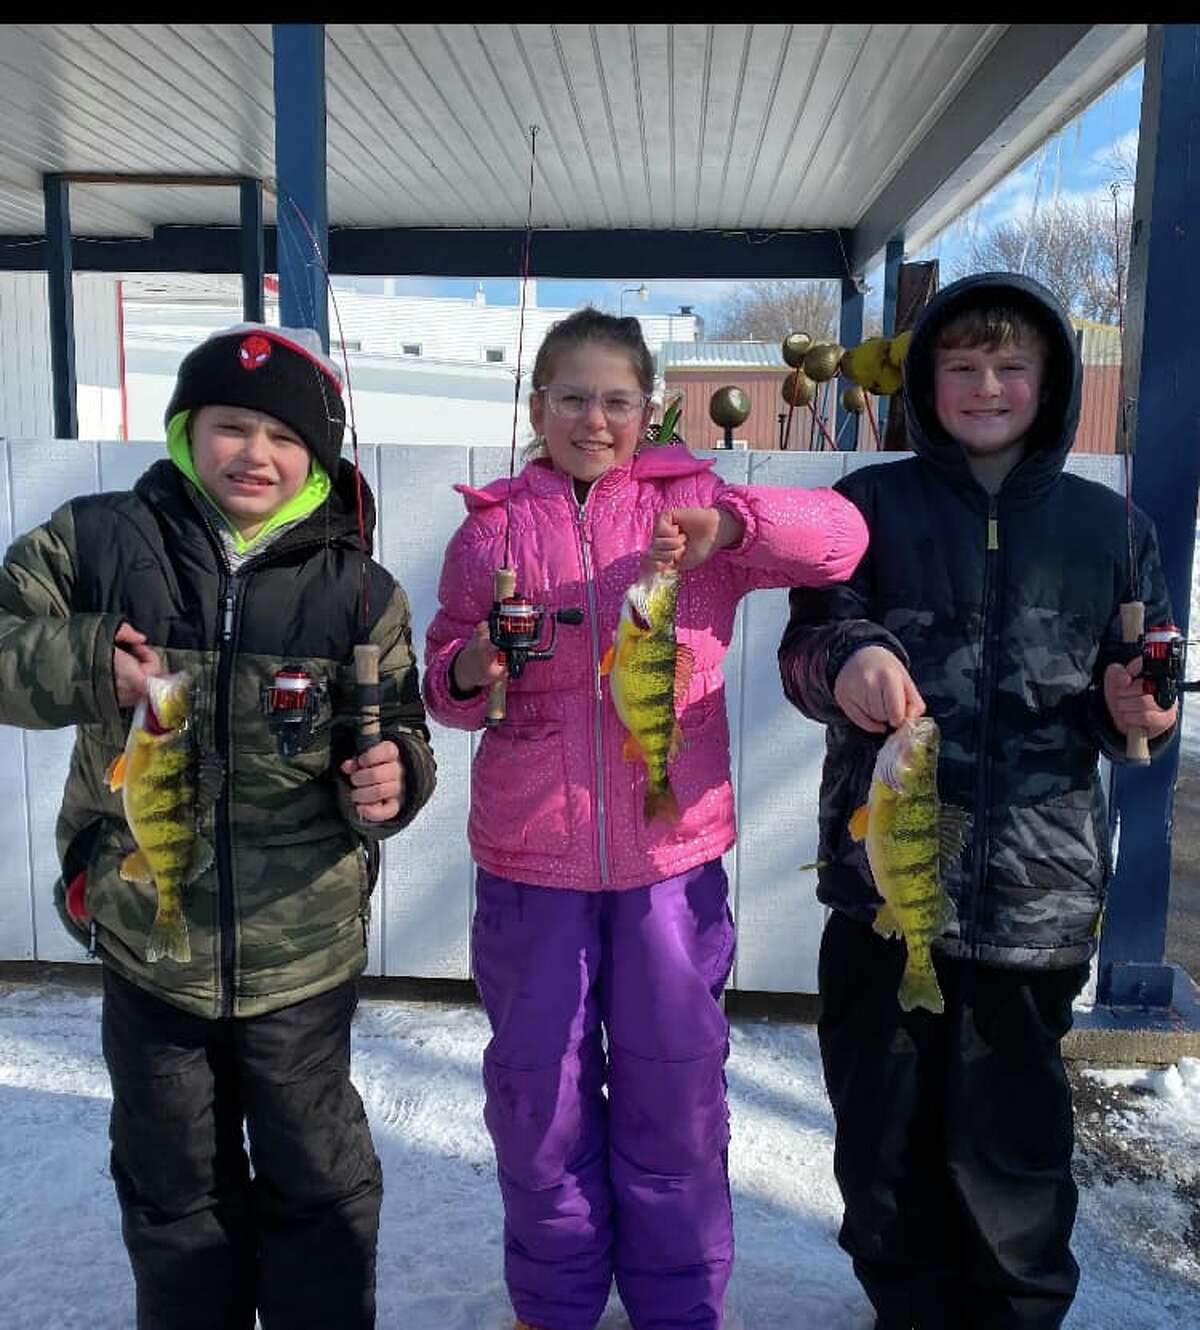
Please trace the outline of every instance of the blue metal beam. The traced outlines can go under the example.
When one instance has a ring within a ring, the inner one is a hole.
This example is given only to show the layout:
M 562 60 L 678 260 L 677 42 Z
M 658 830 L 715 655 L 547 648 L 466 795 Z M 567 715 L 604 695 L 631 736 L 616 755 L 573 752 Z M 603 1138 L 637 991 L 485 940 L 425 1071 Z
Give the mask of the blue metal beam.
M 890 239 L 887 243 L 885 257 L 882 317 L 882 334 L 889 337 L 895 334 L 896 328 L 900 269 L 904 256 L 904 240 L 901 235 Z M 882 440 L 888 419 L 891 397 L 880 397 L 878 404 L 878 428 Z
M 543 278 L 636 279 L 640 280 L 842 278 L 846 272 L 838 232 L 835 231 L 537 230 L 533 237 L 530 274 Z M 434 228 L 334 228 L 329 231 L 329 265 L 334 274 L 381 276 L 516 277 L 520 269 L 523 231 Z M 238 273 L 242 270 L 239 228 L 223 226 L 159 226 L 150 238 L 74 238 L 74 262 L 76 271 Z M 43 271 L 47 265 L 47 249 L 42 236 L 0 234 L 0 270 Z M 279 271 L 275 227 L 264 227 L 265 271 Z
M 329 248 L 327 213 L 325 32 L 324 24 L 278 24 L 273 24 L 276 176 L 278 196 L 277 215 L 278 240 L 277 267 L 280 285 L 280 319 L 283 326 L 316 328 L 326 351 L 329 343 L 327 286 L 323 262 L 328 262 Z
M 256 179 L 246 179 L 240 183 L 240 205 L 241 227 L 240 241 L 243 297 L 243 318 L 249 322 L 264 322 L 264 289 L 265 267 L 262 182 Z
M 48 291 L 55 436 L 59 438 L 78 438 L 78 428 L 73 311 L 72 248 L 68 184 L 60 175 L 48 174 L 43 177 L 46 238 L 46 269 L 48 273 Z
M 1125 356 L 1126 395 L 1133 403 L 1134 499 L 1156 522 L 1162 561 L 1176 623 L 1187 633 L 1200 472 L 1200 399 L 1193 389 L 1196 350 L 1200 336 L 1200 166 L 1200 24 L 1171 24 L 1150 26 L 1146 58 L 1130 265 Z M 1177 742 L 1148 769 L 1116 768 L 1112 794 L 1120 826 L 1119 858 L 1106 915 L 1101 947 L 1100 999 L 1117 1002 L 1134 987 L 1149 999 L 1170 988 L 1163 960 L 1170 884 L 1173 799 L 1179 761 Z
M 841 301 L 839 331 L 839 342 L 844 347 L 854 346 L 861 342 L 863 331 L 864 296 L 858 282 L 850 278 L 843 278 L 841 285 Z M 839 390 L 836 408 L 836 425 L 834 437 L 839 449 L 846 451 L 856 450 L 858 414 L 846 410 L 841 401 L 841 390 L 851 386 L 849 380 L 839 378 L 834 387 Z

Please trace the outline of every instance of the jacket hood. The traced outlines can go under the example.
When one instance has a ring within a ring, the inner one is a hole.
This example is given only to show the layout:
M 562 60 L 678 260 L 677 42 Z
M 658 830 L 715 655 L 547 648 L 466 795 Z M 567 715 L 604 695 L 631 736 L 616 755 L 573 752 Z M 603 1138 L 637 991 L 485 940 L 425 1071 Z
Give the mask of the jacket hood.
M 285 536 L 288 541 L 298 532 L 320 533 L 322 539 L 359 548 L 364 547 L 358 526 L 355 468 L 351 461 L 341 458 L 336 474 L 332 476 L 328 498 Z M 135 484 L 135 492 L 152 506 L 189 501 L 183 491 L 189 482 L 173 461 L 163 460 L 153 464 Z M 365 546 L 368 555 L 372 552 L 376 510 L 373 494 L 364 477 L 362 483 L 363 528 L 366 537 Z
M 1013 305 L 1027 313 L 1046 341 L 1049 354 L 1043 377 L 1043 402 L 1029 434 L 1027 455 L 1005 481 L 1003 492 L 1033 494 L 1051 485 L 1061 471 L 1074 439 L 1080 414 L 1082 373 L 1075 332 L 1063 307 L 1045 286 L 1020 274 L 994 272 L 970 275 L 942 289 L 918 317 L 905 360 L 903 393 L 909 439 L 914 450 L 943 474 L 961 484 L 972 481 L 962 448 L 938 422 L 934 399 L 934 350 L 939 330 L 966 306 L 984 303 Z

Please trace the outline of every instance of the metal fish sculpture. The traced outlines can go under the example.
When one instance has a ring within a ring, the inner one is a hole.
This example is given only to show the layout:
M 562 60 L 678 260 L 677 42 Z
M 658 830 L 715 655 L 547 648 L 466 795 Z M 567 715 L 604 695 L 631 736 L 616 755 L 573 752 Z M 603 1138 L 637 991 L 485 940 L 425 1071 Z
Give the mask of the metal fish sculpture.
M 107 775 L 110 790 L 121 790 L 125 815 L 138 849 L 126 857 L 119 870 L 124 881 L 156 884 L 158 909 L 146 945 L 145 960 L 154 963 L 167 956 L 178 962 L 189 962 L 192 956 L 182 905 L 183 887 L 207 869 L 214 859 L 211 847 L 197 834 L 195 769 L 189 731 L 191 680 L 186 671 L 148 679 L 148 693 L 137 704 L 123 754 L 115 760 Z
M 645 575 L 627 589 L 615 640 L 601 661 L 601 675 L 611 675 L 612 700 L 627 732 L 623 753 L 627 761 L 642 761 L 648 773 L 643 813 L 647 824 L 659 817 L 676 823 L 681 812 L 668 776 L 668 764 L 680 751 L 682 737 L 675 710 L 686 694 L 693 668 L 691 651 L 677 645 L 675 627 L 679 574 L 672 570 Z
M 958 861 L 970 820 L 964 811 L 939 804 L 936 776 L 941 732 L 931 716 L 904 722 L 889 736 L 877 755 L 867 803 L 854 812 L 849 831 L 854 840 L 865 841 L 867 855 L 876 886 L 883 900 L 872 927 L 884 937 L 903 936 L 908 954 L 898 996 L 903 1011 L 920 1007 L 939 1014 L 945 1009 L 932 960 L 930 945 L 954 916 L 954 905 L 941 883 L 941 865 Z

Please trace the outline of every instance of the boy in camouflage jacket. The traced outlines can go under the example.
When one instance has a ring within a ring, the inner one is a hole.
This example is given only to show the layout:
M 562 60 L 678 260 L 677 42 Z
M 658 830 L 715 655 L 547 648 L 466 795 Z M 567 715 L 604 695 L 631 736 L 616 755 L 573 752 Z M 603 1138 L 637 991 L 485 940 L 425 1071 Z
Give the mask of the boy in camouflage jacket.
M 802 712 L 828 726 L 820 811 L 819 898 L 831 908 L 819 959 L 821 1052 L 836 1123 L 835 1173 L 846 1205 L 840 1240 L 877 1312 L 880 1330 L 1060 1326 L 1074 1295 L 1079 1271 L 1068 1247 L 1075 1214 L 1072 1107 L 1059 1047 L 1093 954 L 1110 866 L 1106 812 L 1096 767 L 1099 754 L 1122 763 L 1129 729 L 1147 729 L 1152 756 L 1169 743 L 1176 712 L 1157 709 L 1122 650 L 1118 602 L 1130 598 L 1129 547 L 1137 553 L 1132 577 L 1150 625 L 1171 620 L 1153 527 L 1136 509 L 1130 536 L 1121 496 L 1062 470 L 1080 415 L 1081 368 L 1072 327 L 1054 298 L 1034 281 L 1012 274 L 983 274 L 952 284 L 930 303 L 915 327 L 905 364 L 904 402 L 914 459 L 858 469 L 836 487 L 860 507 L 871 531 L 870 550 L 848 583 L 828 590 L 795 589 L 779 658 L 785 693 Z M 872 932 L 879 904 L 863 845 L 850 838 L 849 817 L 867 799 L 874 759 L 887 728 L 928 711 L 942 728 L 939 798 L 971 817 L 966 850 L 941 873 L 957 914 L 934 947 L 946 1013 L 903 1012 L 896 1000 L 906 947 Z
M 144 1330 L 252 1330 L 257 1312 L 264 1330 L 372 1326 L 381 1177 L 360 1098 L 349 1080 L 349 1039 L 381 840 L 405 827 L 432 794 L 435 776 L 403 590 L 369 555 L 374 509 L 365 485 L 360 529 L 355 469 L 339 458 L 345 418 L 339 374 L 308 331 L 242 325 L 212 335 L 185 358 L 166 414 L 169 459 L 152 465 L 132 491 L 75 498 L 10 547 L 0 574 L 0 722 L 29 728 L 76 727 L 76 740 L 57 831 L 62 874 L 55 893 L 64 922 L 103 962 L 103 1047 L 113 1086 L 112 1169 L 137 1288 L 137 1325 Z M 215 850 L 214 862 L 183 890 L 191 960 L 145 959 L 156 906 L 156 885 L 123 880 L 118 867 L 136 846 L 105 771 L 124 748 L 130 713 L 151 675 L 183 670 L 190 674 L 197 831 Z M 352 652 L 360 641 L 380 647 L 382 738 L 358 754 Z M 268 713 L 277 670 L 306 671 L 312 704 L 299 741 L 283 746 Z M 244 1123 L 249 1135 L 253 1178 L 242 1145 Z

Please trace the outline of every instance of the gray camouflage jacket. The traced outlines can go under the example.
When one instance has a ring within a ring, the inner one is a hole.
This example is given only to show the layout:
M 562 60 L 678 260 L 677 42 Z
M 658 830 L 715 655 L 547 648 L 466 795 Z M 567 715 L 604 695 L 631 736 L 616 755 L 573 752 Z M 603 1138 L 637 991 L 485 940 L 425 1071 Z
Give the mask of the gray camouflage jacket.
M 379 841 L 404 827 L 433 793 L 435 774 L 403 591 L 364 549 L 357 530 L 353 468 L 344 461 L 328 501 L 231 574 L 222 555 L 216 515 L 169 461 L 154 465 L 131 491 L 76 498 L 58 508 L 47 523 L 14 541 L 0 570 L 0 722 L 30 728 L 76 727 L 76 739 L 56 833 L 62 872 L 55 894 L 65 925 L 125 977 L 176 1005 L 207 1017 L 259 1015 L 331 988 L 362 972 Z M 145 943 L 157 907 L 155 887 L 121 880 L 117 866 L 134 847 L 118 793 L 109 792 L 104 772 L 124 746 L 130 715 L 118 707 L 112 665 L 115 634 L 123 621 L 145 633 L 171 672 L 185 668 L 194 676 L 192 727 L 199 787 L 198 828 L 215 848 L 215 864 L 184 891 L 192 961 L 144 961 Z M 379 825 L 356 821 L 338 762 L 355 751 L 355 711 L 352 650 L 362 640 L 379 644 L 383 734 L 401 748 L 407 798 L 396 820 Z M 262 708 L 262 691 L 284 665 L 307 669 L 321 691 L 308 744 L 293 756 L 283 755 Z M 73 920 L 64 907 L 64 885 L 85 871 L 88 925 Z M 364 485 L 368 545 L 374 522 L 373 502 Z
M 879 903 L 862 846 L 848 835 L 849 816 L 866 799 L 879 739 L 850 724 L 833 698 L 833 683 L 851 653 L 868 643 L 887 646 L 904 661 L 942 731 L 940 799 L 969 813 L 972 831 L 960 861 L 944 875 L 959 915 L 939 944 L 946 950 L 1002 965 L 1057 968 L 1083 963 L 1094 949 L 1110 866 L 1107 816 L 1097 768 L 1098 755 L 1124 762 L 1124 739 L 1110 723 L 1100 684 L 1107 663 L 1123 658 L 1118 604 L 1130 596 L 1129 542 L 1124 500 L 1106 488 L 1062 471 L 1078 420 L 1081 377 L 1073 330 L 1049 293 L 1031 280 L 989 273 L 948 289 L 930 303 L 914 331 L 906 362 L 905 408 L 915 458 L 857 469 L 836 486 L 864 513 L 871 533 L 870 549 L 850 581 L 829 591 L 795 588 L 779 658 L 785 694 L 805 714 L 828 725 L 820 805 L 819 899 L 855 917 L 869 921 Z M 1036 302 L 1052 334 L 1046 398 L 1033 427 L 1030 452 L 993 497 L 974 481 L 958 446 L 938 424 L 933 403 L 932 351 L 936 330 L 962 297 L 988 288 L 997 299 Z M 1153 525 L 1134 509 L 1135 580 L 1150 625 L 1171 620 Z M 1173 739 L 1170 732 L 1152 744 L 1152 756 Z

